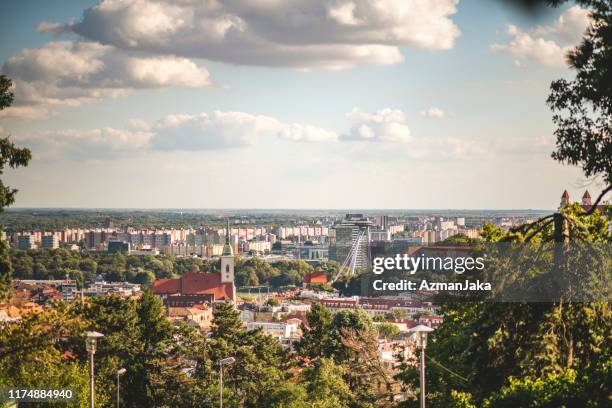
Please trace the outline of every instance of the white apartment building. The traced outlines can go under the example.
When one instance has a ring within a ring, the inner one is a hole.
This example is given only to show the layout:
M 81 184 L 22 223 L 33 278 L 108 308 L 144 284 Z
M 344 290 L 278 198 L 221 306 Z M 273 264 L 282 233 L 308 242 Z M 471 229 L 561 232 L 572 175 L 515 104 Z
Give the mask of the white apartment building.
M 284 339 L 296 338 L 298 333 L 298 325 L 294 323 L 276 322 L 247 322 L 247 329 L 250 330 L 261 329 L 264 333 L 281 341 Z

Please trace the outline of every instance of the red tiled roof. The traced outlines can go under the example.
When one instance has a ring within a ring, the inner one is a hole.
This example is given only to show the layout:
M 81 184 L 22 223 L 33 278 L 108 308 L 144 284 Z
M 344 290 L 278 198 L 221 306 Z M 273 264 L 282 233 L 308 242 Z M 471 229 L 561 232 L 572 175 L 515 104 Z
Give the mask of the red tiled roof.
M 179 293 L 183 295 L 196 294 L 212 294 L 215 300 L 228 300 L 232 299 L 233 293 L 233 287 L 232 283 L 221 283 L 221 273 L 207 273 L 192 272 L 183 274 L 180 278 L 174 279 L 164 279 L 156 280 L 153 284 L 152 291 L 156 294 L 172 294 Z
M 180 292 L 180 279 L 158 279 L 153 282 L 152 291 L 156 294 L 172 294 Z
M 325 272 L 326 271 L 313 271 L 308 273 L 307 273 L 305 277 L 304 282 L 308 284 L 327 283 L 327 276 Z

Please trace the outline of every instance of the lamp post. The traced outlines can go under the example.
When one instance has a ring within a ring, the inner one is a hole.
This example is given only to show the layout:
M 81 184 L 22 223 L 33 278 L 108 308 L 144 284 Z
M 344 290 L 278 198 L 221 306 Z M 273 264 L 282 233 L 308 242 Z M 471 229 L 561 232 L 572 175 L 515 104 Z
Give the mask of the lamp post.
M 120 368 L 117 372 L 117 408 L 119 408 L 120 404 L 120 376 L 124 374 L 126 371 L 126 369 L 124 368 Z
M 433 328 L 423 325 L 419 325 L 415 327 L 410 329 L 410 332 L 414 332 L 416 335 L 416 347 L 420 348 L 421 352 L 420 359 L 420 401 L 421 399 L 420 407 L 425 408 L 425 351 L 427 344 L 427 334 L 433 331 Z
M 235 358 L 233 357 L 228 357 L 223 359 L 222 358 L 219 362 L 220 368 L 220 408 L 223 408 L 223 367 L 231 365 L 235 363 Z
M 90 381 L 90 408 L 94 408 L 95 399 L 94 388 L 94 356 L 96 349 L 97 340 L 105 336 L 99 332 L 91 331 L 87 331 L 86 334 L 86 349 L 89 355 Z

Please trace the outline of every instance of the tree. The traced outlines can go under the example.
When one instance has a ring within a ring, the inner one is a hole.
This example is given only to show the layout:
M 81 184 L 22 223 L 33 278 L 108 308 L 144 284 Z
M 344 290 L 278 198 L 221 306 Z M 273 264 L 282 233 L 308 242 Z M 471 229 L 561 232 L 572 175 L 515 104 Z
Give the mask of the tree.
M 376 326 L 376 327 L 379 337 L 382 338 L 389 340 L 393 339 L 395 337 L 400 333 L 400 329 L 395 325 L 390 323 L 381 323 L 377 325 Z
M 303 336 L 296 345 L 296 351 L 301 355 L 312 359 L 321 358 L 324 354 L 324 350 L 328 335 L 330 326 L 332 319 L 332 315 L 331 311 L 321 304 L 317 303 L 312 306 L 310 311 L 307 315 L 308 327 L 302 327 L 303 331 Z
M 19 148 L 6 137 L 0 139 L 0 176 L 7 165 L 11 168 L 16 168 L 22 166 L 27 166 L 31 156 L 31 151 L 26 148 Z M 10 90 L 13 82 L 5 76 L 0 74 L 0 111 L 10 106 L 15 98 Z M 17 190 L 4 185 L 0 179 L 0 212 L 6 207 L 14 203 L 15 197 Z
M 273 389 L 265 399 L 264 404 L 265 407 L 274 408 L 310 408 L 312 405 L 307 401 L 308 397 L 305 387 L 300 384 L 284 383 Z
M 408 312 L 404 309 L 392 309 L 391 311 L 386 313 L 384 317 L 388 320 L 404 320 L 408 318 L 409 317 Z
M 265 406 L 262 401 L 266 400 L 277 386 L 285 381 L 289 364 L 288 355 L 283 351 L 281 343 L 276 339 L 263 333 L 260 329 L 246 331 L 239 318 L 239 312 L 233 308 L 232 303 L 227 302 L 217 306 L 214 311 L 212 336 L 206 344 L 207 360 L 202 360 L 199 376 L 202 380 L 206 380 L 206 375 L 213 370 L 218 371 L 220 360 L 231 356 L 235 358 L 236 362 L 224 370 L 225 393 L 224 398 L 228 406 L 254 407 Z
M 274 298 L 270 298 L 266 300 L 265 304 L 266 306 L 277 307 L 281 305 L 281 303 L 278 299 Z
M 234 308 L 233 304 L 229 302 L 225 302 L 215 306 L 212 322 L 212 339 L 231 339 L 244 329 L 239 318 L 240 312 Z
M 361 330 L 346 328 L 342 330 L 342 343 L 347 352 L 347 359 L 343 364 L 347 368 L 345 378 L 356 399 L 352 405 L 356 407 L 369 407 L 389 405 L 392 400 L 393 384 L 391 372 L 379 357 L 378 348 L 378 332 L 369 329 Z
M 7 165 L 12 169 L 28 165 L 31 158 L 31 151 L 26 148 L 18 148 L 8 137 L 0 138 L 0 175 L 4 174 L 4 170 Z M 0 240 L 0 303 L 10 300 L 12 275 L 12 266 L 10 260 L 8 243 L 4 240 Z M 0 111 L 10 106 L 14 100 L 14 96 L 11 91 L 12 81 L 4 75 L 0 75 Z M 7 207 L 14 203 L 17 190 L 5 185 L 0 178 L 0 214 Z
M 148 289 L 143 294 L 135 309 L 135 333 L 138 335 L 131 338 L 137 341 L 135 351 L 129 354 L 126 364 L 129 370 L 124 381 L 129 387 L 130 392 L 125 394 L 127 405 L 137 407 L 162 406 L 164 401 L 173 394 L 168 383 L 178 383 L 175 378 L 183 375 L 176 366 L 178 356 L 174 351 L 178 340 L 175 336 L 175 330 L 167 319 L 161 302 Z
M 610 364 L 612 353 L 608 340 L 612 335 L 612 309 L 607 301 L 575 302 L 562 295 L 556 301 L 532 303 L 508 303 L 473 301 L 441 303 L 440 308 L 445 321 L 433 333 L 428 348 L 428 355 L 433 364 L 428 364 L 427 383 L 429 406 L 436 407 L 458 406 L 460 401 L 465 406 L 514 406 L 518 407 L 537 406 L 603 406 L 610 393 Z M 580 207 L 569 207 L 565 210 L 572 221 L 569 235 L 571 239 L 597 246 L 610 241 L 607 223 L 598 211 L 586 216 Z M 538 281 L 540 274 L 552 271 L 556 280 L 554 249 L 538 244 L 538 262 L 530 266 L 527 282 L 534 281 L 542 287 Z M 510 232 L 500 239 L 498 234 L 491 234 L 489 239 L 498 241 L 523 242 L 524 236 Z M 405 367 L 402 376 L 404 381 L 414 387 L 419 383 L 415 370 Z M 553 235 L 543 228 L 536 233 L 536 238 L 543 243 L 553 240 Z M 589 264 L 587 270 L 601 269 L 599 264 Z M 504 259 L 512 264 L 513 258 L 511 254 Z M 609 268 L 603 274 L 609 277 L 611 272 Z M 583 281 L 588 277 L 580 275 Z
M 601 176 L 610 190 L 612 186 L 612 86 L 612 9 L 608 0 L 580 0 L 576 2 L 589 8 L 591 23 L 580 45 L 571 51 L 568 56 L 569 66 L 576 71 L 576 78 L 571 81 L 560 79 L 551 83 L 551 92 L 547 102 L 554 114 L 553 121 L 557 127 L 555 131 L 557 150 L 551 155 L 554 159 L 564 163 L 580 166 L 587 178 Z
M 349 351 L 345 344 L 343 344 L 343 340 L 347 331 L 353 331 L 362 333 L 375 332 L 371 318 L 363 310 L 359 309 L 354 311 L 343 310 L 335 314 L 329 326 L 328 333 L 324 347 L 324 354 L 328 357 L 332 358 L 337 362 L 343 362 L 349 360 Z
M 332 359 L 322 358 L 311 368 L 306 371 L 305 376 L 309 398 L 313 407 L 322 408 L 349 408 L 353 395 L 348 385 L 343 378 L 345 370 L 342 366 L 335 363 Z
M 480 232 L 480 235 L 484 241 L 489 242 L 496 242 L 500 240 L 505 236 L 505 231 L 501 228 L 496 228 L 491 222 L 485 222 Z
M 61 307 L 46 309 L 39 313 L 33 313 L 23 316 L 19 321 L 8 323 L 3 323 L 0 333 L 0 387 L 46 388 L 73 388 L 78 395 L 79 401 L 68 406 L 86 407 L 88 393 L 87 378 L 87 367 L 84 360 L 76 359 L 74 354 L 68 351 L 66 347 L 66 339 L 82 331 L 84 327 L 82 319 L 78 318 L 71 309 Z

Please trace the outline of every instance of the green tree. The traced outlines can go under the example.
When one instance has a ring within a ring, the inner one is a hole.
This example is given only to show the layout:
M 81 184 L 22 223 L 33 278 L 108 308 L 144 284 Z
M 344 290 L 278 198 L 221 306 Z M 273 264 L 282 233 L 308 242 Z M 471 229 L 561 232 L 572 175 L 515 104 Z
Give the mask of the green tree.
M 317 303 L 312 305 L 311 309 L 307 315 L 307 327 L 302 327 L 303 331 L 303 336 L 296 345 L 296 350 L 301 356 L 305 356 L 311 359 L 319 358 L 323 356 L 327 341 L 329 332 L 329 328 L 332 320 L 332 315 L 331 311 L 321 304 Z
M 215 306 L 212 323 L 212 339 L 232 339 L 244 329 L 239 318 L 240 312 L 234 308 L 233 304 L 229 302 L 225 302 Z
M 345 371 L 344 367 L 335 363 L 332 359 L 322 358 L 311 368 L 306 371 L 305 375 L 306 385 L 310 401 L 313 407 L 322 408 L 338 408 L 349 407 L 353 399 L 353 395 L 348 385 L 343 378 Z
M 265 398 L 263 406 L 271 408 L 309 408 L 313 406 L 308 401 L 308 396 L 305 387 L 300 384 L 297 384 L 286 382 L 273 389 Z
M 396 325 L 388 323 L 381 323 L 377 325 L 376 326 L 376 327 L 379 337 L 385 339 L 390 340 L 396 337 L 400 332 L 400 330 Z
M 349 357 L 349 353 L 346 347 L 343 343 L 343 339 L 346 331 L 360 332 L 362 333 L 375 332 L 371 318 L 361 309 L 354 311 L 343 310 L 334 315 L 328 329 L 328 334 L 323 348 L 325 356 L 332 358 L 337 362 L 341 362 L 346 361 Z
M 73 309 L 62 307 L 48 308 L 39 313 L 32 313 L 24 316 L 17 322 L 3 323 L 0 335 L 0 387 L 10 387 L 47 389 L 52 388 L 73 388 L 78 396 L 78 401 L 67 405 L 71 406 L 86 407 L 88 398 L 87 366 L 83 360 L 76 359 L 69 346 L 73 342 L 66 340 L 84 331 L 84 325 L 82 319 L 75 315 Z
M 12 169 L 28 165 L 31 158 L 31 151 L 26 148 L 20 148 L 10 141 L 9 137 L 0 138 L 0 175 L 2 175 L 7 165 Z M 10 260 L 8 243 L 4 240 L 0 238 L 0 304 L 4 301 L 10 300 L 12 275 L 13 270 Z M 14 96 L 11 91 L 12 81 L 4 75 L 0 75 L 0 111 L 10 106 L 14 100 Z M 0 214 L 7 207 L 14 203 L 17 190 L 5 185 L 0 178 Z
M 207 372 L 211 370 L 218 370 L 218 363 L 221 359 L 231 356 L 235 358 L 236 362 L 225 369 L 225 397 L 228 406 L 260 407 L 276 387 L 285 381 L 289 362 L 288 358 L 279 341 L 257 330 L 246 331 L 239 320 L 239 312 L 233 308 L 232 303 L 224 303 L 217 306 L 214 311 L 213 324 L 213 332 L 206 348 L 209 359 L 209 367 L 202 366 L 200 372 L 200 378 L 205 378 Z
M 433 363 L 428 365 L 428 392 L 429 406 L 438 407 L 456 406 L 459 400 L 478 406 L 514 406 L 518 407 L 539 406 L 603 406 L 610 394 L 610 367 L 612 352 L 608 341 L 612 336 L 612 310 L 608 302 L 573 302 L 564 296 L 557 301 L 533 303 L 462 302 L 442 303 L 440 307 L 445 321 L 432 335 L 428 353 Z M 607 225 L 598 211 L 585 217 L 582 209 L 571 207 L 566 209 L 566 213 L 572 220 L 570 235 L 572 239 L 595 243 L 609 240 Z M 553 270 L 554 255 L 541 250 L 539 254 L 539 262 L 530 269 L 530 279 L 536 279 L 541 271 Z M 403 380 L 415 388 L 419 382 L 415 370 L 406 367 L 402 374 Z M 520 243 L 525 238 L 519 234 L 509 233 L 501 239 Z M 552 240 L 552 235 L 544 229 L 536 233 L 541 241 Z M 497 236 L 491 235 L 490 240 L 500 240 Z M 598 265 L 590 265 L 589 269 L 595 269 Z M 580 373 L 573 378 L 571 372 Z
M 568 54 L 569 66 L 576 71 L 576 76 L 574 80 L 558 79 L 551 84 L 551 92 L 547 102 L 554 114 L 553 121 L 557 127 L 555 131 L 557 149 L 551 156 L 556 160 L 581 167 L 585 176 L 589 178 L 600 176 L 606 181 L 608 192 L 612 185 L 612 71 L 612 9 L 608 0 L 578 0 L 577 3 L 588 8 L 590 13 L 591 23 L 581 43 Z

